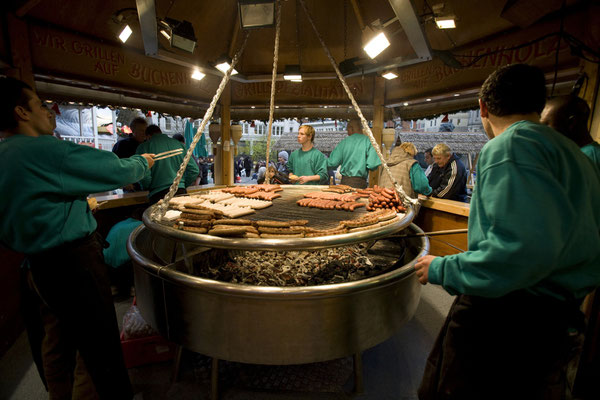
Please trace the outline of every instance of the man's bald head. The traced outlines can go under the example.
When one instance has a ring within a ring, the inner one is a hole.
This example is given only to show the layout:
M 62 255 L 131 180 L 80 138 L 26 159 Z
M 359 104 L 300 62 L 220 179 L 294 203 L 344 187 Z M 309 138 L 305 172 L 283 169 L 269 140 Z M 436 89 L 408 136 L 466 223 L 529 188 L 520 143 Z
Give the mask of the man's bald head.
M 588 129 L 588 121 L 590 113 L 589 107 L 584 100 L 576 96 L 567 95 L 555 97 L 548 100 L 541 116 L 541 122 L 555 129 L 581 146 L 588 144 L 591 139 Z
M 360 119 L 350 119 L 347 125 L 347 129 L 348 135 L 351 135 L 355 133 L 362 133 L 363 130 L 362 125 Z

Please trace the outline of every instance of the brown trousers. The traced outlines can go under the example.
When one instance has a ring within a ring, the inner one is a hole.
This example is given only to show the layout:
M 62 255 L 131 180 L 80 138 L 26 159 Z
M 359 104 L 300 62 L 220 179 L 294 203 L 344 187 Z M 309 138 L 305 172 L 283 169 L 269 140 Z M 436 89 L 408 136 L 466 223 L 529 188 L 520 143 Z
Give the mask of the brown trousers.
M 577 305 L 523 292 L 515 292 L 506 296 L 496 299 L 459 295 L 454 302 L 428 359 L 418 395 L 420 400 L 520 400 L 560 400 L 565 398 L 565 367 L 568 361 L 570 346 L 568 328 L 579 324 L 581 315 Z

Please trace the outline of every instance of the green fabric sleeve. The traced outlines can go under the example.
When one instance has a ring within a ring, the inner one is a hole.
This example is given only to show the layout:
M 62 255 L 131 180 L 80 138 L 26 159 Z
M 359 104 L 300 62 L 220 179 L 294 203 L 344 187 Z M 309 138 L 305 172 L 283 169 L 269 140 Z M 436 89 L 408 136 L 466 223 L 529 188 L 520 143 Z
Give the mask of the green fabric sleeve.
M 190 158 L 190 159 L 186 167 L 183 178 L 185 183 L 185 188 L 194 184 L 199 173 L 199 169 L 198 166 L 193 158 Z
M 578 228 L 570 223 L 576 210 L 562 209 L 559 204 L 568 204 L 565 193 L 558 192 L 550 171 L 523 165 L 517 165 L 509 160 L 492 165 L 488 168 L 480 170 L 476 189 L 480 192 L 472 206 L 469 222 L 469 235 L 476 231 L 485 232 L 481 239 L 469 240 L 470 248 L 472 242 L 478 243 L 475 250 L 436 259 L 429 267 L 429 282 L 442 285 L 451 295 L 459 293 L 489 297 L 499 297 L 515 290 L 531 287 L 552 273 L 564 243 L 568 241 L 572 231 Z M 566 201 L 543 200 L 564 197 Z M 486 226 L 471 226 L 482 223 Z
M 381 161 L 378 156 L 375 149 L 373 147 L 370 142 L 369 140 L 367 143 L 368 146 L 367 151 L 367 155 L 366 166 L 368 170 L 374 170 L 377 168 L 381 165 Z
M 143 157 L 137 155 L 124 159 L 119 159 L 117 155 L 108 151 L 98 150 L 87 146 L 75 145 L 68 148 L 65 145 L 60 173 L 61 182 L 65 195 L 86 196 L 90 193 L 94 193 L 136 182 L 149 170 L 147 162 Z
M 427 196 L 431 194 L 432 189 L 429 185 L 428 180 L 418 162 L 413 164 L 409 171 L 410 175 L 410 179 L 413 187 L 413 190 L 417 193 L 422 194 Z
M 328 180 L 327 163 L 327 159 L 324 154 L 317 150 L 314 154 L 313 158 L 314 164 L 315 175 L 319 175 L 321 177 L 320 184 L 328 184 L 329 178 Z
M 342 160 L 342 154 L 341 143 L 339 143 L 330 154 L 328 159 L 327 160 L 327 164 L 326 168 L 329 170 L 330 169 L 335 169 L 341 164 Z

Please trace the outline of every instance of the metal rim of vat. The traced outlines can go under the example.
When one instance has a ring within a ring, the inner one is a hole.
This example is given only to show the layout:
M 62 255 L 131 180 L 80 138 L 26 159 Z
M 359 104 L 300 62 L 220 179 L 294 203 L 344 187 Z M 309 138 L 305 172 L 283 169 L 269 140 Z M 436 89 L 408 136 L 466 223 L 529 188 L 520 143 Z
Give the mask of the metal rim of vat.
M 409 207 L 404 215 L 396 222 L 380 227 L 368 230 L 342 234 L 309 238 L 287 238 L 277 239 L 255 238 L 228 238 L 184 231 L 173 228 L 154 221 L 150 218 L 150 214 L 155 206 L 147 208 L 143 215 L 143 222 L 149 229 L 162 236 L 185 242 L 213 248 L 244 250 L 310 250 L 347 245 L 383 238 L 405 228 L 410 225 L 415 215 L 414 207 Z
M 414 272 L 414 266 L 418 259 L 429 252 L 429 241 L 426 236 L 422 236 L 420 240 L 421 246 L 418 254 L 407 264 L 383 274 L 356 281 L 316 286 L 288 287 L 258 286 L 229 283 L 194 276 L 168 268 L 157 263 L 140 254 L 133 245 L 139 235 L 146 227 L 142 225 L 133 231 L 127 243 L 127 249 L 133 260 L 146 271 L 162 279 L 166 279 L 173 283 L 193 288 L 200 287 L 205 291 L 224 294 L 239 297 L 261 297 L 285 300 L 315 297 L 321 298 L 344 295 L 392 284 Z M 424 234 L 423 230 L 414 224 L 410 224 L 410 228 L 417 233 Z M 374 240 L 373 236 L 369 236 L 369 240 Z

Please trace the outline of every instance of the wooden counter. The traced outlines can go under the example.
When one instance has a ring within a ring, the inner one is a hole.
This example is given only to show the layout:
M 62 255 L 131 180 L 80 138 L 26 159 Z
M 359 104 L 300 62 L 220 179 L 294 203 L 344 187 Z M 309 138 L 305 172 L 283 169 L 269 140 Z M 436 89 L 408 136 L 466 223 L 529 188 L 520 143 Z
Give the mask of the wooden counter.
M 462 229 L 467 229 L 470 208 L 470 204 L 451 200 L 432 198 L 428 198 L 420 196 L 422 206 L 417 216 L 413 222 L 426 232 L 433 232 L 445 230 Z M 430 237 L 430 254 L 440 256 L 452 254 L 456 254 L 462 251 L 466 251 L 468 247 L 467 236 L 466 232 L 459 234 L 454 234 L 434 236 Z

